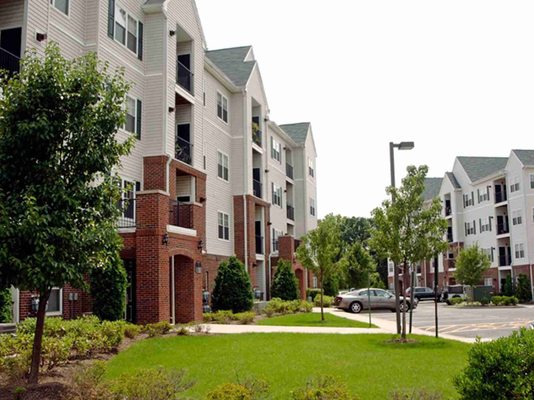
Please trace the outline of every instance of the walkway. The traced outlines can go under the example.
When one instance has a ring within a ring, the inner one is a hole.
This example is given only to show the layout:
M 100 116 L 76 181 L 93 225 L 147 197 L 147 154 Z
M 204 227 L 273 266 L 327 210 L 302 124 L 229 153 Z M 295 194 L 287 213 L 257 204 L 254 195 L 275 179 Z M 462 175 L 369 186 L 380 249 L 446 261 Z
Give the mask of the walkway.
M 201 324 L 209 329 L 210 333 L 223 334 L 254 333 L 302 333 L 315 334 L 319 333 L 328 334 L 396 334 L 396 325 L 395 321 L 389 321 L 385 319 L 378 318 L 372 315 L 372 323 L 379 328 L 345 328 L 323 327 L 306 327 L 245 325 Z M 324 311 L 335 315 L 341 317 L 366 323 L 370 320 L 368 314 L 363 313 L 359 314 L 352 314 L 341 310 L 324 308 Z M 460 337 L 447 334 L 440 334 L 440 338 L 462 341 L 468 343 L 472 343 L 476 340 L 470 338 Z M 425 330 L 413 328 L 412 333 L 417 335 L 434 336 L 434 334 Z M 312 312 L 320 312 L 320 308 L 314 308 Z

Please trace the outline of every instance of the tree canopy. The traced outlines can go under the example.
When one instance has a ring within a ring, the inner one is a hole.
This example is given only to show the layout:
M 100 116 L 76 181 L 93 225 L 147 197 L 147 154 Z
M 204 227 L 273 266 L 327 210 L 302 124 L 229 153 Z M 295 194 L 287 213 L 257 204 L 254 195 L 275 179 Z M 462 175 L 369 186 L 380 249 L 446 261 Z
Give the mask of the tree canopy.
M 462 249 L 457 257 L 455 266 L 456 266 L 455 276 L 458 281 L 464 284 L 473 287 L 481 282 L 484 272 L 490 267 L 491 263 L 488 257 L 476 243 L 475 245 Z

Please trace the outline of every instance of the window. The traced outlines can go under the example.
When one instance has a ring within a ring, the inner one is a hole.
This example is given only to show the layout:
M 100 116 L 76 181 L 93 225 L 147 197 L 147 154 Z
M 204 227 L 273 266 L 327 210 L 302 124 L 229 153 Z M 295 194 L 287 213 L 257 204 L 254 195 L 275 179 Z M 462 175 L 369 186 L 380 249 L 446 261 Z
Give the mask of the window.
M 217 152 L 218 156 L 218 177 L 226 181 L 230 180 L 229 179 L 229 157 L 225 154 L 219 151 Z
M 470 194 L 464 194 L 463 196 L 464 208 L 475 205 L 474 204 L 474 195 L 472 191 Z
M 130 16 L 128 16 L 128 21 L 127 42 L 127 47 L 133 52 L 137 54 L 137 50 L 138 24 L 136 20 Z
M 477 189 L 478 204 L 489 200 L 490 192 L 490 186 L 487 186 L 486 189 Z
M 229 215 L 225 213 L 221 212 L 218 212 L 218 238 L 224 240 L 229 240 Z
M 520 244 L 515 244 L 514 249 L 515 247 L 515 257 L 516 259 L 525 258 L 524 245 L 523 243 L 518 243 Z
M 314 216 L 316 215 L 315 200 L 312 198 L 310 198 L 310 215 Z
M 142 102 L 131 97 L 127 95 L 126 100 L 126 109 L 127 113 L 126 118 L 126 122 L 124 128 L 128 132 L 136 134 L 136 136 L 139 140 L 141 137 L 141 122 L 142 106 Z
M 126 44 L 126 24 L 127 16 L 126 11 L 122 9 L 116 5 L 115 8 L 115 40 L 124 45 Z
M 279 230 L 277 230 L 273 228 L 272 231 L 272 248 L 273 252 L 275 252 L 279 251 L 279 237 L 282 236 L 283 236 L 283 232 Z
M 116 0 L 108 0 L 108 36 L 124 46 L 137 55 L 138 60 L 142 60 L 143 46 L 143 24 L 134 17 L 128 13 L 118 5 Z
M 480 250 L 487 256 L 490 261 L 493 262 L 494 260 L 493 256 L 493 252 L 492 248 L 484 248 Z
M 275 138 L 271 136 L 271 157 L 279 162 L 281 162 L 281 144 L 274 139 Z
M 314 164 L 312 159 L 310 157 L 308 160 L 308 172 L 309 176 L 314 177 Z
M 53 288 L 51 291 L 50 296 L 47 303 L 46 310 L 46 315 L 61 315 L 63 310 L 62 289 L 58 288 Z
M 53 4 L 55 8 L 67 15 L 69 14 L 69 0 L 50 0 L 50 4 Z
M 480 232 L 486 232 L 491 231 L 491 223 L 492 217 L 487 217 L 489 218 L 485 218 L 479 219 L 479 224 Z
M 530 174 L 530 188 L 533 189 L 534 189 L 534 174 Z
M 476 224 L 474 220 L 472 223 L 470 222 L 465 223 L 465 236 L 477 234 L 476 233 Z
M 484 286 L 491 286 L 493 285 L 493 281 L 491 277 L 489 278 L 484 278 Z
M 520 188 L 519 177 L 514 177 L 512 185 L 510 187 L 510 192 L 512 193 L 520 190 Z
M 277 184 L 272 183 L 272 203 L 273 205 L 277 205 L 280 207 L 282 207 L 282 187 L 275 185 Z
M 522 224 L 522 219 L 521 210 L 516 210 L 512 212 L 512 224 L 514 225 L 518 225 Z
M 217 93 L 217 116 L 222 120 L 227 123 L 228 123 L 228 99 L 220 93 Z

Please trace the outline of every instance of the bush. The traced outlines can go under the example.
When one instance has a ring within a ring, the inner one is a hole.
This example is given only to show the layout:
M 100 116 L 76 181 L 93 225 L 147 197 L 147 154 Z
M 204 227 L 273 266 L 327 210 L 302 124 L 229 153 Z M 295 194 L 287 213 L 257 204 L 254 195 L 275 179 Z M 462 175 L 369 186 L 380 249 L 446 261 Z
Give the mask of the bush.
M 492 296 L 491 301 L 494 305 L 499 306 L 514 306 L 518 304 L 518 299 L 514 296 Z
M 452 298 L 448 300 L 450 304 L 451 305 L 458 305 L 464 302 L 465 300 L 459 297 L 455 297 L 457 298 Z
M 182 370 L 168 370 L 161 368 L 149 369 L 141 370 L 132 375 L 122 375 L 112 386 L 111 391 L 115 394 L 122 400 L 164 400 L 179 399 L 183 398 L 180 394 L 192 387 L 193 383 L 185 379 L 185 372 Z
M 338 294 L 339 290 L 339 280 L 338 276 L 334 275 L 331 275 L 324 278 L 323 285 L 322 285 L 324 292 L 324 294 L 331 296 L 335 296 Z
M 280 259 L 278 262 L 276 271 L 274 275 L 271 291 L 271 296 L 285 300 L 295 300 L 299 298 L 298 282 L 295 274 L 289 261 Z
M 143 328 L 139 325 L 128 323 L 127 322 L 124 326 L 124 336 L 130 339 L 134 339 L 136 337 L 141 333 L 142 329 Z
M 269 318 L 275 314 L 279 314 L 282 315 L 291 313 L 304 312 L 311 312 L 313 307 L 311 303 L 304 301 L 298 300 L 288 301 L 284 301 L 279 298 L 272 298 L 268 303 L 263 311 Z
M 102 320 L 108 320 L 112 321 L 121 320 L 124 316 L 126 304 L 126 293 L 127 281 L 126 272 L 123 265 L 123 262 L 116 253 L 113 259 L 108 267 L 102 268 L 93 268 L 90 274 L 90 279 L 91 294 L 93 298 L 93 313 Z
M 325 307 L 327 308 L 332 306 L 334 298 L 330 296 L 324 295 L 323 298 L 323 307 Z M 314 302 L 314 303 L 316 307 L 320 307 L 321 303 L 321 295 L 319 294 L 315 297 Z
M 256 315 L 254 312 L 244 312 L 240 313 L 234 314 L 233 318 L 238 321 L 242 324 L 249 324 L 253 322 Z
M 515 294 L 515 286 L 513 281 L 511 275 L 507 275 L 503 287 L 503 295 L 508 297 L 516 295 Z
M 516 294 L 520 302 L 528 302 L 532 300 L 532 298 L 531 285 L 528 277 L 524 274 L 519 274 L 517 278 L 517 285 Z
M 231 257 L 226 261 L 221 263 L 215 280 L 215 285 L 212 296 L 212 307 L 214 311 L 223 310 L 231 310 L 235 313 L 251 310 L 253 303 L 253 295 L 249 276 L 242 263 L 235 257 Z
M 90 366 L 83 366 L 72 376 L 72 380 L 69 385 L 70 391 L 68 398 L 72 400 L 96 400 L 113 399 L 114 397 L 104 380 L 104 376 L 106 371 L 105 362 L 101 361 L 97 361 Z
M 165 321 L 161 321 L 156 323 L 147 324 L 142 328 L 142 332 L 147 334 L 150 337 L 162 336 L 162 335 L 166 334 L 172 329 L 172 325 L 169 323 Z
M 265 381 L 252 378 L 250 378 L 243 381 L 244 382 L 221 384 L 207 394 L 207 400 L 259 400 L 264 398 L 268 391 L 269 386 Z
M 409 390 L 395 391 L 391 394 L 390 399 L 393 400 L 443 400 L 443 395 L 438 392 L 430 392 L 425 389 L 421 389 L 417 390 Z
M 341 383 L 332 376 L 322 376 L 315 378 L 308 381 L 305 387 L 297 390 L 292 393 L 292 400 L 356 400 L 357 397 L 350 395 L 345 385 Z
M 321 293 L 321 289 L 317 288 L 309 288 L 307 289 L 306 290 L 306 299 L 312 298 L 310 299 L 313 301 L 317 295 Z
M 477 342 L 470 350 L 468 354 L 468 365 L 459 376 L 455 378 L 454 383 L 462 399 L 469 400 L 487 399 L 504 400 L 510 399 L 525 400 L 534 398 L 534 346 L 534 331 L 522 329 L 518 332 L 514 332 L 511 336 L 498 339 L 491 342 Z
M 7 323 L 12 322 L 12 301 L 11 292 L 9 288 L 0 289 L 0 323 Z

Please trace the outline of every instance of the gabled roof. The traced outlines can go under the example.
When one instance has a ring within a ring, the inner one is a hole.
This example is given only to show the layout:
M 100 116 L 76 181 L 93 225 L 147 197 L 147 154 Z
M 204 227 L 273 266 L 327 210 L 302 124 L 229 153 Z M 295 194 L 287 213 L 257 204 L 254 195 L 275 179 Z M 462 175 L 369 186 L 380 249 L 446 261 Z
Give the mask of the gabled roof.
M 207 51 L 206 55 L 236 86 L 241 87 L 246 85 L 256 64 L 256 61 L 244 61 L 252 48 L 251 46 L 240 47 Z
M 446 172 L 446 175 L 449 179 L 455 190 L 456 189 L 461 189 L 461 187 L 457 180 L 455 176 L 452 172 Z
M 534 166 L 534 150 L 520 150 L 516 149 L 511 151 L 517 156 L 521 163 L 525 166 Z
M 305 143 L 308 135 L 310 124 L 309 122 L 304 122 L 302 123 L 284 124 L 279 126 L 297 143 L 301 145 Z
M 444 178 L 425 178 L 425 189 L 423 193 L 423 197 L 425 201 L 427 200 L 431 200 L 438 196 L 441 186 L 443 179 Z
M 475 182 L 487 176 L 489 176 L 505 168 L 508 158 L 506 157 L 457 157 L 458 160 L 467 174 L 471 182 Z

